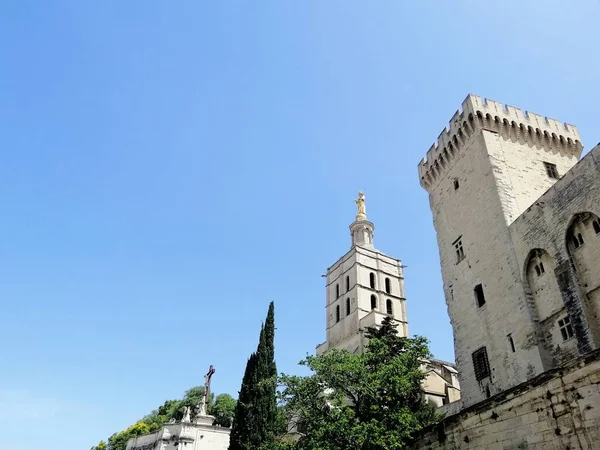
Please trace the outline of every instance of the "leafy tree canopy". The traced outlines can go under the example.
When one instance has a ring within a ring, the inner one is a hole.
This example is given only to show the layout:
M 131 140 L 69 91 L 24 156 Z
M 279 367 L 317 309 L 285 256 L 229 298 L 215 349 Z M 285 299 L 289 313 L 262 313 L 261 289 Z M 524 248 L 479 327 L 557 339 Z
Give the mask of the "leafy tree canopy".
M 236 401 L 231 395 L 227 394 L 221 394 L 217 396 L 211 409 L 211 413 L 215 418 L 215 424 L 224 427 L 231 427 L 233 420 L 234 413 L 236 405 Z
M 346 351 L 331 350 L 320 356 L 309 356 L 299 364 L 309 368 L 314 374 L 304 377 L 283 375 L 281 379 L 282 389 L 280 396 L 289 423 L 297 423 L 300 437 L 296 443 L 280 442 L 278 449 L 293 448 L 297 450 L 393 450 L 405 448 L 415 433 L 438 419 L 432 406 L 425 402 L 421 389 L 421 383 L 425 376 L 423 361 L 431 356 L 425 339 L 421 337 L 405 338 L 397 336 L 396 324 L 387 316 L 379 329 L 368 327 L 366 335 L 370 339 L 363 354 L 352 354 Z

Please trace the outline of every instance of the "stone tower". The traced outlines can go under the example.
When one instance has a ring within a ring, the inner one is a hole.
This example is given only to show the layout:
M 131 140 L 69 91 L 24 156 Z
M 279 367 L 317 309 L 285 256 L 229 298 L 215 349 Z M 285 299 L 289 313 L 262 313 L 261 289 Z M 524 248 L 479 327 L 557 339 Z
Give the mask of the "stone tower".
M 576 127 L 469 94 L 451 120 L 449 127 L 442 132 L 419 165 L 420 184 L 428 191 L 438 243 L 446 301 L 454 333 L 455 353 L 459 370 L 463 405 L 468 406 L 528 379 L 550 368 L 536 330 L 536 319 L 531 313 L 523 284 L 523 269 L 517 259 L 509 225 L 529 207 L 579 160 L 582 148 Z
M 360 193 L 357 201 L 358 213 L 354 222 L 350 225 L 351 249 L 326 271 L 326 342 L 316 347 L 318 355 L 332 348 L 345 349 L 351 352 L 362 352 L 365 342 L 363 332 L 366 327 L 380 324 L 386 315 L 391 315 L 400 325 L 398 329 L 400 335 L 408 336 L 408 327 L 406 314 L 403 271 L 401 262 L 382 253 L 374 248 L 373 240 L 374 224 L 367 220 L 364 195 Z

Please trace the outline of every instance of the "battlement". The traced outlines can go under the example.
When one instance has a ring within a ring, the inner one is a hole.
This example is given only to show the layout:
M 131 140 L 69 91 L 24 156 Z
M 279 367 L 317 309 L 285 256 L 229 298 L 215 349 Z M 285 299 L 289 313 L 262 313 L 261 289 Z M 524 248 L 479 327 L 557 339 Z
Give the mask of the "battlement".
M 575 126 L 475 95 L 469 94 L 463 102 L 461 109 L 456 112 L 451 119 L 448 126 L 444 129 L 419 164 L 419 174 L 421 186 L 427 189 L 436 184 L 445 169 L 451 165 L 457 153 L 463 148 L 465 143 L 471 135 L 482 129 L 496 132 L 508 138 L 520 140 L 536 146 L 560 151 L 566 154 L 580 156 L 582 147 L 578 130 Z

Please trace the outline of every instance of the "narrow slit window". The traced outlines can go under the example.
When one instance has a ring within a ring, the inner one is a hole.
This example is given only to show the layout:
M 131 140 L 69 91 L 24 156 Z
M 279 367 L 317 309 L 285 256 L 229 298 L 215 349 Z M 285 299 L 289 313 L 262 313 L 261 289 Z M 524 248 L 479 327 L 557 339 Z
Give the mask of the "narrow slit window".
M 350 280 L 349 276 L 346 276 L 346 291 L 347 293 L 350 289 Z
M 391 282 L 389 278 L 385 278 L 385 290 L 387 294 L 390 294 L 391 292 Z
M 600 220 L 597 219 L 593 221 L 593 228 L 596 234 L 600 234 Z
M 458 178 L 455 178 L 453 182 L 454 186 L 454 188 L 456 191 L 459 187 L 459 182 Z
M 393 306 L 392 301 L 391 299 L 387 299 L 386 302 L 386 313 L 389 315 L 393 315 Z
M 336 308 L 336 323 L 340 322 L 341 316 L 340 309 L 340 305 L 337 305 Z
M 371 272 L 370 275 L 370 285 L 371 289 L 375 289 L 375 274 Z
M 474 289 L 474 293 L 476 301 L 478 307 L 482 307 L 486 302 L 483 290 L 482 284 L 478 284 Z
M 347 298 L 346 301 L 346 315 L 350 315 L 350 298 Z
M 371 295 L 371 299 L 370 297 L 371 303 L 371 310 L 373 310 L 377 309 L 377 297 L 375 295 Z
M 511 349 L 513 353 L 516 351 L 514 341 L 512 337 L 512 334 L 508 334 L 507 336 L 509 343 Z
M 339 284 L 336 284 L 336 298 L 339 298 L 340 294 L 340 291 Z

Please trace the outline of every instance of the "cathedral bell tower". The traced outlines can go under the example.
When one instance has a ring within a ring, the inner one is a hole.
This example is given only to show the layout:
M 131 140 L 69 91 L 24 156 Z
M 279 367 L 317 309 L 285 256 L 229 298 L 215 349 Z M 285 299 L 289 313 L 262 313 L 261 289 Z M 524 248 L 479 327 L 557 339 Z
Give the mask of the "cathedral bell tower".
M 404 281 L 401 261 L 390 257 L 375 249 L 373 241 L 374 224 L 367 220 L 365 197 L 361 191 L 355 201 L 358 211 L 354 221 L 350 226 L 351 240 L 351 249 L 326 271 L 326 342 L 317 347 L 317 354 L 321 354 L 331 348 L 345 349 L 351 352 L 362 352 L 366 343 L 364 332 L 366 327 L 380 325 L 385 316 L 392 316 L 399 324 L 398 331 L 401 336 L 408 336 L 408 327 L 405 304 Z

